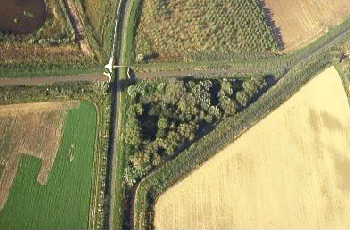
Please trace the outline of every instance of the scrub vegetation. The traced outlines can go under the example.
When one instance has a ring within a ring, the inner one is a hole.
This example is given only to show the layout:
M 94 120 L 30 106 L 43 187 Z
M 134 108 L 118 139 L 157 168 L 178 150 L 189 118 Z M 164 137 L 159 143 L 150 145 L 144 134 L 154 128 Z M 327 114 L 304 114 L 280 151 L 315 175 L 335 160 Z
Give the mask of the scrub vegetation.
M 117 10 L 120 0 L 78 0 L 81 4 L 83 14 L 82 15 L 86 23 L 85 24 L 86 28 L 85 29 L 89 31 L 89 37 L 94 38 L 105 61 L 109 61 L 105 58 L 109 57 L 112 44 L 113 40 L 112 35 L 113 35 L 116 17 Z
M 125 179 L 128 184 L 132 185 L 164 162 L 171 160 L 191 144 L 196 142 L 203 136 L 212 130 L 222 119 L 233 116 L 246 108 L 252 103 L 256 101 L 269 87 L 275 83 L 273 76 L 255 76 L 249 77 L 224 79 L 203 79 L 185 78 L 180 80 L 172 79 L 166 81 L 155 83 L 146 83 L 129 86 L 127 89 L 128 96 L 126 100 L 131 102 L 130 106 L 126 109 L 126 117 L 125 129 L 123 139 L 127 146 L 125 150 L 129 157 L 129 162 L 125 172 Z
M 178 1 L 150 0 L 145 0 L 142 4 L 142 10 L 141 17 L 136 34 L 136 48 L 135 52 L 137 61 L 146 61 L 153 58 L 161 60 L 184 60 L 206 58 L 220 58 L 225 53 L 241 53 L 248 52 L 252 54 L 271 54 L 278 50 L 278 46 L 276 42 L 271 28 L 266 21 L 267 20 L 263 10 L 259 5 L 257 0 L 239 0 L 235 1 L 227 0 L 222 1 L 214 0 L 210 0 L 204 1 L 200 0 Z

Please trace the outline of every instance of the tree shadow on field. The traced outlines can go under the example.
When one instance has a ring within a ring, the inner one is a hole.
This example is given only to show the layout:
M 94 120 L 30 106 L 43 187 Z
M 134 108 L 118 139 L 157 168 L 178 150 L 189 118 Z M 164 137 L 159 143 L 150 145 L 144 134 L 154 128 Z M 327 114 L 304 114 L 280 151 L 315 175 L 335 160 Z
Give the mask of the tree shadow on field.
M 277 43 L 277 47 L 280 51 L 285 49 L 285 44 L 282 37 L 281 30 L 279 27 L 277 27 L 276 23 L 273 17 L 272 11 L 266 5 L 266 0 L 258 0 L 258 3 L 261 8 L 263 11 L 265 18 L 266 23 L 271 27 L 275 40 Z
M 344 156 L 342 155 L 346 153 L 340 153 L 332 146 L 328 146 L 328 151 L 332 153 L 333 153 L 334 159 L 334 167 L 336 172 L 342 180 L 341 188 L 346 192 L 348 193 L 350 190 L 350 160 Z

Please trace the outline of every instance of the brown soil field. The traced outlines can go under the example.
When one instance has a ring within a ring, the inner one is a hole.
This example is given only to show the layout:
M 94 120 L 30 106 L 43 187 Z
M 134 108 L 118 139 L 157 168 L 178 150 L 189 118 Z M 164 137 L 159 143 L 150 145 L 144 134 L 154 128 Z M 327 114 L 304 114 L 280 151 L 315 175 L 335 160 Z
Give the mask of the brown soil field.
M 205 163 L 197 170 L 160 196 L 155 206 L 155 213 L 154 224 L 156 229 L 231 229 L 235 228 L 272 229 L 350 229 L 350 129 L 349 104 L 339 76 L 336 70 L 332 67 L 319 74 L 290 99 L 234 142 Z
M 46 184 L 49 174 L 57 153 L 60 141 L 63 124 L 68 111 L 73 108 L 78 106 L 79 101 L 71 101 L 67 102 L 47 102 L 35 103 L 19 104 L 0 106 L 0 127 L 1 131 L 0 142 L 0 164 L 4 168 L 0 179 L 0 210 L 4 207 L 17 171 L 20 154 L 27 154 L 41 159 L 42 163 L 37 179 L 38 183 L 42 185 Z
M 270 0 L 265 0 L 265 3 L 268 9 L 270 9 L 277 27 L 280 28 L 283 41 L 285 45 L 285 52 L 291 51 L 297 48 L 301 45 L 306 44 L 314 40 L 324 32 L 325 32 L 328 25 L 334 25 L 340 23 L 344 18 L 350 14 L 350 5 L 349 0 Z

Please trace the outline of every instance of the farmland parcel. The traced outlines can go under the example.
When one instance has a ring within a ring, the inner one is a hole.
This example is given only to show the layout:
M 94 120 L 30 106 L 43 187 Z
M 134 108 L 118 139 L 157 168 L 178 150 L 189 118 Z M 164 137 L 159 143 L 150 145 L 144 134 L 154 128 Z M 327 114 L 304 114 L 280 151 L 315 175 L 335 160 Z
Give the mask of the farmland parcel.
M 350 15 L 350 5 L 348 0 L 316 0 L 318 1 L 310 0 L 266 0 L 266 5 L 271 11 L 277 27 L 281 29 L 282 38 L 285 45 L 285 51 L 289 51 L 295 49 L 301 44 L 310 42 L 320 36 L 327 26 L 341 22 L 346 17 Z
M 156 229 L 187 229 L 214 228 L 218 229 L 237 228 L 343 228 L 348 229 L 350 225 L 349 197 L 350 183 L 349 172 L 350 156 L 349 131 L 350 127 L 349 106 L 340 78 L 334 68 L 330 68 L 319 75 L 284 104 L 246 133 L 233 144 L 229 146 L 188 177 L 159 197 L 155 207 L 155 215 L 154 224 Z
M 2 133 L 0 140 L 1 152 L 0 157 L 0 161 L 4 169 L 4 173 L 0 180 L 0 210 L 4 207 L 17 171 L 18 163 L 21 152 L 38 158 L 42 160 L 42 166 L 38 175 L 37 182 L 42 185 L 46 184 L 50 170 L 55 159 L 59 144 L 61 135 L 61 131 L 68 109 L 77 106 L 77 102 L 72 101 L 67 103 L 59 102 L 50 102 L 19 104 L 0 106 L 0 125 Z
M 38 173 L 41 166 L 40 162 L 36 158 L 26 155 L 22 155 L 15 179 L 9 196 L 6 204 L 0 213 L 0 228 L 25 229 L 29 228 L 34 229 L 55 229 L 59 228 L 80 229 L 87 228 L 88 220 L 92 170 L 96 122 L 96 112 L 93 106 L 86 102 L 82 102 L 78 108 L 70 111 L 67 117 L 60 146 L 45 185 L 38 184 Z
M 138 61 L 153 58 L 159 55 L 159 59 L 182 59 L 186 57 L 199 56 L 204 53 L 221 53 L 230 52 L 239 53 L 244 52 L 259 53 L 270 52 L 276 50 L 276 45 L 271 28 L 267 25 L 264 13 L 258 4 L 258 0 L 213 0 L 203 1 L 201 0 L 177 1 L 143 0 L 142 13 L 136 36 L 136 53 Z

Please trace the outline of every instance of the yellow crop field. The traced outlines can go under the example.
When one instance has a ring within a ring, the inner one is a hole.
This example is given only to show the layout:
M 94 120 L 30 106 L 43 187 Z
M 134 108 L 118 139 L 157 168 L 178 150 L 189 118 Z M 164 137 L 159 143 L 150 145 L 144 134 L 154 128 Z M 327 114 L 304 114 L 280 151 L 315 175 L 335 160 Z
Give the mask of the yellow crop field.
M 343 20 L 343 18 L 350 14 L 350 5 L 349 0 L 271 0 L 266 0 L 266 6 L 270 9 L 277 27 L 280 28 L 282 37 L 285 44 L 285 51 L 289 51 L 295 49 L 300 45 L 311 41 L 317 38 L 326 29 L 327 25 L 337 24 Z
M 156 229 L 222 229 L 243 228 L 284 229 L 293 228 L 302 229 L 306 228 L 315 229 L 350 229 L 350 129 L 349 104 L 341 80 L 336 70 L 332 67 L 319 74 L 290 99 L 251 129 L 204 164 L 197 170 L 160 196 L 155 206 L 154 225 Z

